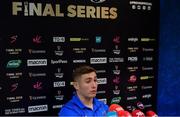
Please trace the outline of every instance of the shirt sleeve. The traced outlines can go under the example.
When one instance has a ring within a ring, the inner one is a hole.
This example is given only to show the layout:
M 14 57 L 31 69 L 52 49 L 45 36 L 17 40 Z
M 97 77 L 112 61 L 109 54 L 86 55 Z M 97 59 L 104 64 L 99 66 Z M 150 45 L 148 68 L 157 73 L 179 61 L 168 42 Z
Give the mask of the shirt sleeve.
M 66 107 L 63 107 L 58 114 L 59 117 L 68 116 L 79 116 L 81 115 L 74 110 Z

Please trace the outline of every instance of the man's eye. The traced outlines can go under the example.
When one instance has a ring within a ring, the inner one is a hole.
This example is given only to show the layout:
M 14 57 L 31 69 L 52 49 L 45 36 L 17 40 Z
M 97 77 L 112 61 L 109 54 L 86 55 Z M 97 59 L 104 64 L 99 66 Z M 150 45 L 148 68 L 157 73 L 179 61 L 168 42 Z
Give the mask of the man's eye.
M 90 83 L 90 80 L 87 80 L 86 83 Z

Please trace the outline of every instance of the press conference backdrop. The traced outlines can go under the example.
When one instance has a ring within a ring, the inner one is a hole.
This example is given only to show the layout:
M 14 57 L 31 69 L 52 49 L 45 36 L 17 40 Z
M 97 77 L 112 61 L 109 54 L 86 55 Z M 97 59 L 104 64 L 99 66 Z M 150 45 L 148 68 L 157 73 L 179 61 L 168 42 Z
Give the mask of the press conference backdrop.
M 0 71 L 0 115 L 56 115 L 64 103 L 71 99 L 73 88 L 71 84 L 71 76 L 74 68 L 83 64 L 87 64 L 97 69 L 98 81 L 98 87 L 97 98 L 103 101 L 109 105 L 115 103 L 122 105 L 126 109 L 130 111 L 135 107 L 144 111 L 150 109 L 156 110 L 156 92 L 158 56 L 158 30 L 159 2 L 156 0 L 138 0 L 134 1 L 128 0 L 72 0 L 61 1 L 41 0 L 32 1 L 30 0 L 25 1 L 17 0 L 10 0 L 8 1 L 1 1 L 0 8 L 0 48 L 1 52 Z

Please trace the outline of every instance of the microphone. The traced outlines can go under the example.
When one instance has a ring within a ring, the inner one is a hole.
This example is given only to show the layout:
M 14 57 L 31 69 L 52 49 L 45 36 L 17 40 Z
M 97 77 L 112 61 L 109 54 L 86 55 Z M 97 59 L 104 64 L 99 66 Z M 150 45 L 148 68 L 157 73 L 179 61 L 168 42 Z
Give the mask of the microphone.
M 132 117 L 132 115 L 127 111 L 122 110 L 118 112 L 118 116 L 121 117 Z
M 131 113 L 133 117 L 145 117 L 144 113 L 141 111 L 137 109 L 133 111 L 131 112 L 133 113 Z
M 114 111 L 110 111 L 112 112 L 108 112 L 106 116 L 109 117 L 118 117 L 117 113 Z
M 115 111 L 117 113 L 118 117 L 132 117 L 130 113 L 129 112 L 124 110 L 120 105 L 116 104 L 112 104 L 109 108 L 109 111 Z
M 151 117 L 158 117 L 158 116 L 154 111 L 150 110 L 146 112 L 146 116 Z
M 113 111 L 117 112 L 123 110 L 124 110 L 120 105 L 116 104 L 111 104 L 109 108 L 109 111 Z

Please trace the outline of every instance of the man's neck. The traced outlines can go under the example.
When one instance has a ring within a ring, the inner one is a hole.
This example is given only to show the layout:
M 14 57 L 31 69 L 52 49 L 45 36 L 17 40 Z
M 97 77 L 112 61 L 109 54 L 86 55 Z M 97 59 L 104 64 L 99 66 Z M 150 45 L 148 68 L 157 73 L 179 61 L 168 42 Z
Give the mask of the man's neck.
M 93 98 L 87 98 L 82 96 L 77 93 L 78 96 L 84 105 L 92 109 L 93 109 Z

